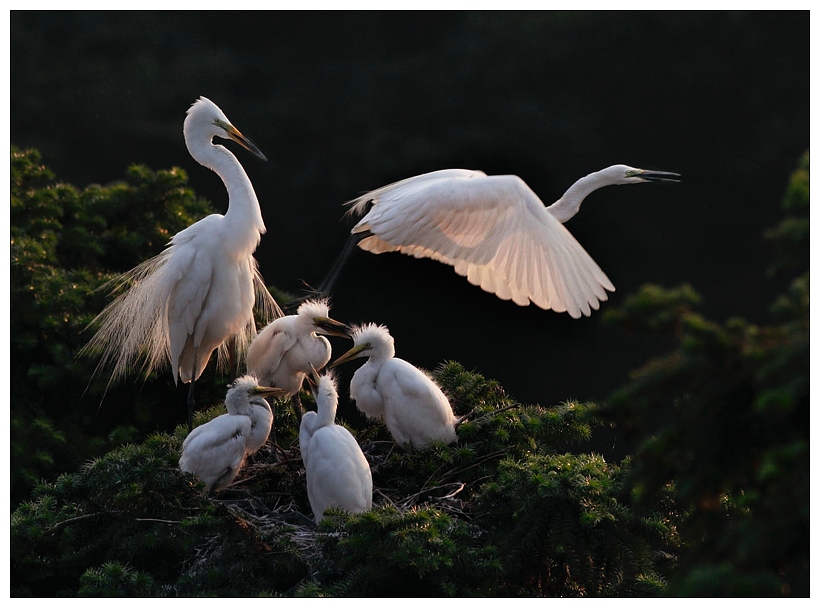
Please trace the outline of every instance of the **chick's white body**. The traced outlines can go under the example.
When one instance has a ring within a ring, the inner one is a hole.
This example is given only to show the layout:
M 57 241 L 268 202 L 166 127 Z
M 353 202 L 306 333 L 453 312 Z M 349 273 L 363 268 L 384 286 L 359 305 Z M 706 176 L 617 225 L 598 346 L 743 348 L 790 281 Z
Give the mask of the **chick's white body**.
M 251 420 L 251 427 L 246 444 L 246 453 L 249 455 L 254 453 L 260 449 L 265 443 L 269 437 L 273 421 L 273 413 L 271 408 L 267 401 L 260 397 L 253 397 L 250 402 L 251 410 L 249 416 Z
M 331 346 L 328 340 L 317 332 L 322 331 L 315 323 L 316 319 L 328 320 L 329 308 L 325 301 L 307 301 L 299 307 L 297 314 L 280 317 L 265 327 L 252 342 L 247 353 L 247 372 L 255 376 L 264 384 L 284 389 L 287 395 L 293 395 L 298 393 L 307 374 L 313 369 L 320 369 L 327 364 L 331 356 Z
M 372 478 L 369 464 L 355 439 L 347 429 L 334 423 L 338 399 L 335 380 L 327 375 L 320 378 L 316 394 L 317 412 L 306 412 L 302 419 L 300 429 L 300 449 L 305 468 L 309 501 L 317 523 L 321 521 L 326 510 L 333 507 L 356 513 L 367 511 L 372 507 Z
M 354 373 L 350 386 L 350 394 L 359 409 L 370 418 L 382 418 L 397 444 L 406 450 L 423 449 L 438 441 L 447 444 L 456 441 L 455 418 L 451 405 L 441 389 L 426 373 L 404 360 L 395 357 L 394 342 L 386 327 L 370 324 L 358 329 L 353 335 L 354 349 L 369 343 L 369 348 L 361 350 L 359 356 L 369 356 L 369 360 Z
M 231 484 L 236 477 L 246 458 L 247 439 L 251 432 L 251 419 L 246 415 L 224 414 L 207 423 L 197 427 L 190 433 L 184 442 L 179 464 L 181 471 L 193 473 L 203 481 L 207 491 L 217 491 Z
M 262 396 L 252 395 L 252 391 L 259 389 L 256 377 L 246 376 L 234 382 L 226 396 L 225 402 L 228 413 L 219 416 L 191 431 L 183 443 L 179 466 L 182 471 L 195 474 L 202 480 L 208 491 L 217 491 L 231 484 L 239 472 L 247 456 L 257 451 L 266 441 L 270 432 L 273 416 L 270 407 Z

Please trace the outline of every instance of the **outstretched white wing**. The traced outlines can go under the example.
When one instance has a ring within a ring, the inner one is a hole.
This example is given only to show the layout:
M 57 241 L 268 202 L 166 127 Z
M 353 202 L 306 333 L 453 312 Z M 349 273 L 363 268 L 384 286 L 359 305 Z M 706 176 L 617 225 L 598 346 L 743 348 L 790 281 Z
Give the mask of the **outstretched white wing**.
M 614 291 L 614 287 L 601 269 L 564 226 L 548 212 L 534 192 L 518 176 L 488 176 L 479 171 L 452 169 L 423 174 L 380 188 L 351 201 L 351 213 L 365 214 L 351 232 L 369 235 L 360 241 L 359 248 L 375 253 L 397 251 L 417 257 L 427 257 L 453 266 L 456 272 L 484 290 L 523 306 L 532 302 L 541 308 L 570 313 L 571 317 L 589 316 L 608 297 L 605 290 Z

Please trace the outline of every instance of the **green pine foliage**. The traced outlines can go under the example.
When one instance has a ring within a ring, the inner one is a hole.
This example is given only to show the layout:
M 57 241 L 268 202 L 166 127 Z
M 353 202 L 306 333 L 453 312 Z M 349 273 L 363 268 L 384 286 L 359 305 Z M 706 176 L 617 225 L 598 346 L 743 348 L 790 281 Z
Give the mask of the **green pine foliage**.
M 665 356 L 654 359 L 635 372 L 629 384 L 613 394 L 602 415 L 640 440 L 627 486 L 638 509 L 655 508 L 668 487 L 674 490 L 677 527 L 685 549 L 667 590 L 669 594 L 697 596 L 805 596 L 809 589 L 809 388 L 808 153 L 792 177 L 783 203 L 787 216 L 780 225 L 765 235 L 778 255 L 771 272 L 802 271 L 772 306 L 772 325 L 759 326 L 735 317 L 723 323 L 707 320 L 694 309 L 699 300 L 688 286 L 667 290 L 649 285 L 627 300 L 623 309 L 609 316 L 627 326 L 667 332 L 677 339 L 677 347 Z
M 606 463 L 601 456 L 593 454 L 539 454 L 523 460 L 503 459 L 494 481 L 488 484 L 482 496 L 482 505 L 493 521 L 509 576 L 507 583 L 531 589 L 533 594 L 552 596 L 606 596 L 655 594 L 661 586 L 642 588 L 638 578 L 658 580 L 653 561 L 655 556 L 649 541 L 650 536 L 624 503 L 616 498 L 621 485 L 621 472 L 619 467 Z
M 180 425 L 173 434 L 155 434 L 142 443 L 124 445 L 51 482 L 38 484 L 32 498 L 15 511 L 12 520 L 12 595 L 267 596 L 492 596 L 657 594 L 645 581 L 660 580 L 651 565 L 650 536 L 617 500 L 620 470 L 596 455 L 553 454 L 551 445 L 566 445 L 562 432 L 581 440 L 590 434 L 589 424 L 579 420 L 579 408 L 566 404 L 551 408 L 516 403 L 495 383 L 450 361 L 436 370 L 437 379 L 452 392 L 458 408 L 471 412 L 473 429 L 459 443 L 409 454 L 395 448 L 382 424 L 374 422 L 356 432 L 373 469 L 376 491 L 372 512 L 353 516 L 332 510 L 318 527 L 313 523 L 297 441 L 281 438 L 277 462 L 264 450 L 251 458 L 232 487 L 209 497 L 195 476 L 178 471 L 177 461 L 186 430 Z M 199 425 L 225 411 L 220 404 L 197 414 Z M 556 489 L 542 483 L 553 476 L 544 467 L 554 467 L 559 475 Z M 288 412 L 289 403 L 279 402 L 275 411 Z
M 195 196 L 182 169 L 155 172 L 138 165 L 130 167 L 124 181 L 106 186 L 93 185 L 81 190 L 57 180 L 35 150 L 11 149 L 11 269 L 11 440 L 11 492 L 13 505 L 26 496 L 39 478 L 52 476 L 126 440 L 131 440 L 155 428 L 173 397 L 166 381 L 153 387 L 150 381 L 135 391 L 132 386 L 114 388 L 105 397 L 107 378 L 103 372 L 92 380 L 94 362 L 75 358 L 90 336 L 84 329 L 110 299 L 100 287 L 113 276 L 160 252 L 174 233 L 213 211 L 208 203 Z M 118 419 L 121 407 L 131 412 L 130 423 L 117 427 L 110 423 Z
M 136 571 L 126 565 L 115 562 L 108 562 L 97 568 L 91 568 L 82 575 L 80 588 L 77 594 L 81 597 L 131 597 L 148 595 L 153 585 L 153 578 L 148 574 Z

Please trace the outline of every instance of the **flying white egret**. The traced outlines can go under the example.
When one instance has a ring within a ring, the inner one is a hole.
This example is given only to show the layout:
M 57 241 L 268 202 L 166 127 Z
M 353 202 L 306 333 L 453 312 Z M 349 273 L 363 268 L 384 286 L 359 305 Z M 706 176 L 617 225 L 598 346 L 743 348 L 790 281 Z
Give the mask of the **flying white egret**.
M 300 449 L 305 468 L 308 496 L 316 522 L 320 523 L 327 508 L 335 507 L 354 513 L 368 511 L 372 505 L 372 478 L 369 464 L 354 437 L 345 427 L 335 424 L 335 418 L 338 402 L 337 383 L 331 372 L 322 376 L 314 375 L 314 393 L 317 411 L 308 411 L 302 417 L 299 436 Z
M 258 450 L 265 442 L 271 427 L 272 415 L 270 408 L 264 397 L 282 394 L 282 389 L 270 387 L 259 386 L 256 377 L 246 375 L 236 380 L 227 391 L 225 402 L 228 413 L 219 416 L 191 431 L 183 443 L 179 466 L 182 471 L 193 473 L 204 482 L 208 491 L 217 491 L 229 485 L 236 477 L 247 456 Z
M 237 158 L 225 147 L 213 143 L 214 136 L 231 139 L 265 161 L 265 156 L 231 124 L 223 112 L 207 98 L 201 97 L 188 110 L 183 129 L 186 145 L 193 158 L 219 175 L 228 191 L 229 203 L 226 215 L 212 214 L 174 235 L 164 251 L 110 282 L 114 291 L 127 290 L 105 308 L 92 323 L 98 329 L 82 352 L 101 355 L 97 369 L 113 366 L 109 384 L 124 375 L 140 361 L 146 375 L 170 359 L 173 378 L 191 384 L 188 397 L 188 424 L 191 429 L 194 404 L 194 382 L 200 377 L 214 350 L 218 350 L 218 359 L 224 360 L 232 340 L 237 353 L 243 353 L 256 331 L 253 312 L 255 301 L 264 322 L 282 313 L 265 287 L 253 255 L 265 228 L 258 201 L 251 183 Z
M 350 330 L 348 326 L 329 317 L 329 306 L 326 299 L 304 301 L 299 307 L 296 314 L 278 318 L 265 327 L 255 338 L 248 349 L 246 359 L 248 373 L 253 374 L 264 384 L 285 389 L 285 394 L 291 397 L 297 417 L 301 416 L 299 393 L 306 375 L 313 369 L 322 369 L 331 359 L 331 346 L 325 335 L 349 337 Z
M 448 444 L 456 441 L 455 427 L 457 422 L 448 399 L 430 376 L 406 361 L 395 357 L 394 340 L 386 327 L 370 323 L 354 328 L 352 338 L 355 346 L 331 363 L 331 368 L 355 358 L 370 357 L 354 374 L 350 386 L 350 395 L 359 409 L 370 418 L 382 418 L 396 443 L 407 451 L 423 449 L 438 441 Z
M 614 287 L 602 270 L 562 224 L 577 213 L 583 200 L 592 192 L 604 186 L 659 181 L 680 181 L 677 173 L 637 169 L 623 165 L 614 165 L 577 180 L 558 201 L 547 207 L 519 176 L 511 175 L 487 176 L 484 172 L 459 169 L 440 170 L 405 179 L 369 192 L 349 202 L 349 214 L 363 216 L 353 228 L 345 251 L 319 290 L 324 293 L 329 292 L 354 242 L 362 249 L 376 254 L 396 251 L 419 258 L 426 257 L 451 265 L 457 273 L 486 291 L 522 306 L 533 303 L 542 308 L 568 313 L 574 318 L 590 314 Z

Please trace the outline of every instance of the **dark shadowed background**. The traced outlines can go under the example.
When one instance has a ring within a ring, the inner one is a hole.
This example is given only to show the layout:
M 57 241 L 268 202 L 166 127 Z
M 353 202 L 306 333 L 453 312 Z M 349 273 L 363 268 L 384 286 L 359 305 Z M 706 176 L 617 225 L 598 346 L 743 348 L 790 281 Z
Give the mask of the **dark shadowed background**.
M 234 147 L 256 189 L 268 229 L 256 254 L 266 282 L 297 294 L 306 282 L 317 286 L 344 244 L 351 222 L 343 217 L 342 203 L 367 190 L 422 172 L 455 167 L 519 175 L 550 205 L 576 178 L 615 163 L 682 173 L 681 184 L 610 187 L 592 194 L 567 226 L 618 288 L 602 307 L 613 307 L 647 281 L 670 287 L 688 281 L 703 297 L 705 314 L 720 321 L 735 315 L 761 321 L 782 284 L 764 280 L 768 253 L 761 234 L 781 218 L 780 202 L 789 174 L 809 144 L 809 12 L 343 12 L 139 12 L 16 12 L 11 13 L 11 142 L 19 147 L 36 147 L 59 178 L 79 186 L 121 179 L 130 162 L 157 168 L 184 167 L 195 190 L 224 212 L 227 197 L 219 178 L 190 159 L 182 139 L 182 122 L 188 106 L 201 94 L 211 98 L 270 159 L 267 164 Z M 667 347 L 662 342 L 601 324 L 601 313 L 582 319 L 503 302 L 467 283 L 447 266 L 394 254 L 376 256 L 356 251 L 333 293 L 333 316 L 349 322 L 372 321 L 387 324 L 396 340 L 398 355 L 429 369 L 450 358 L 497 380 L 519 400 L 551 405 L 566 399 L 601 400 L 627 380 L 628 372 Z M 349 344 L 334 342 L 338 355 Z

